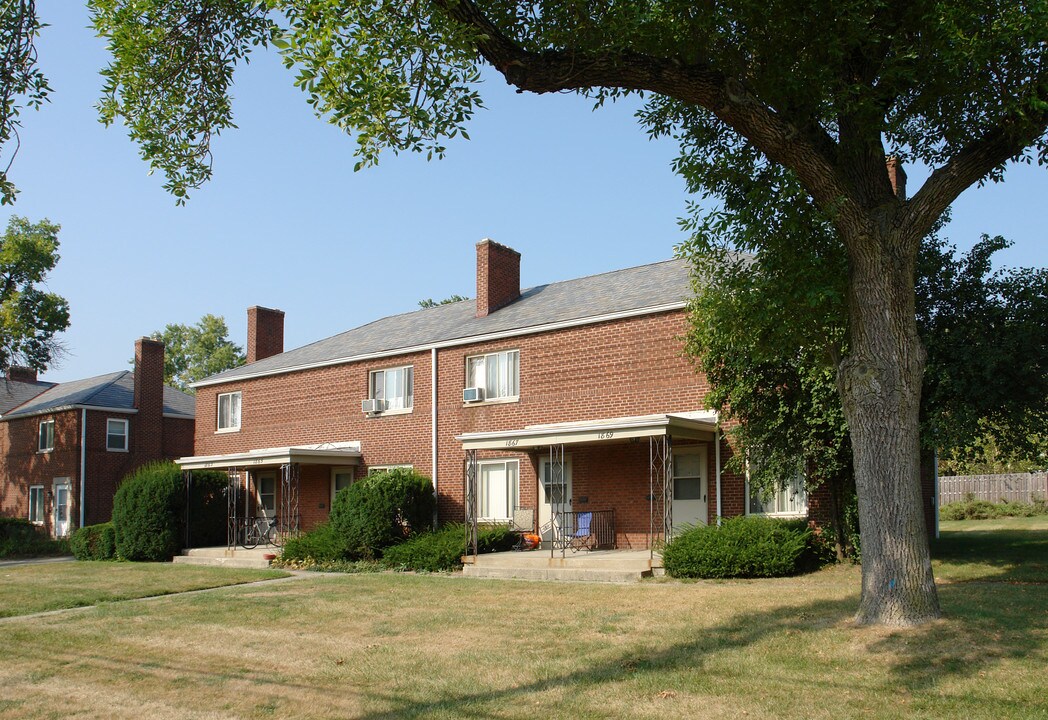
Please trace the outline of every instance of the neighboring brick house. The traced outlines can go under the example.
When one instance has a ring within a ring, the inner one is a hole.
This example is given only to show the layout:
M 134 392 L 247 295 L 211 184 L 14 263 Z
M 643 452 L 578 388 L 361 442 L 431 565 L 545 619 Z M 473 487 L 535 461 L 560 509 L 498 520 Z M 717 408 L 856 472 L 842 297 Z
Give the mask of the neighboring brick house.
M 0 512 L 6 516 L 27 518 L 57 537 L 64 536 L 77 527 L 109 521 L 117 484 L 127 473 L 150 461 L 176 458 L 193 452 L 194 397 L 163 385 L 164 344 L 143 337 L 135 343 L 135 369 L 61 384 L 37 382 L 34 373 L 13 368 L 0 399 Z
M 731 453 L 715 413 L 706 409 L 707 381 L 683 353 L 687 298 L 691 292 L 689 264 L 675 260 L 520 290 L 520 254 L 487 239 L 477 245 L 477 298 L 386 318 L 288 352 L 282 352 L 283 312 L 256 307 L 249 310 L 248 364 L 197 382 L 196 455 L 179 460 L 184 469 L 225 469 L 231 476 L 234 521 L 263 514 L 306 529 L 325 519 L 336 490 L 373 470 L 405 464 L 434 480 L 440 522 L 465 520 L 468 507 L 476 507 L 478 521 L 512 521 L 541 530 L 544 538 L 581 533 L 584 525 L 617 547 L 647 547 L 669 528 L 763 509 L 748 501 L 745 478 L 724 470 Z M 765 508 L 781 514 L 805 514 L 804 491 L 784 491 Z

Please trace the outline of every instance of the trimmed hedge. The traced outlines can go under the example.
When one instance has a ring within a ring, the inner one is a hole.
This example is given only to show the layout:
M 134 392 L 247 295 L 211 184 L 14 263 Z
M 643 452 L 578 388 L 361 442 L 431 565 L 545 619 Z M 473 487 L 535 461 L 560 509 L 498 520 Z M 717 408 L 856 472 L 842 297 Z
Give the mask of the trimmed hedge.
M 756 516 L 742 516 L 722 521 L 719 527 L 715 525 L 694 527 L 673 538 L 662 552 L 666 572 L 676 578 L 751 578 L 788 576 L 800 572 L 811 542 L 811 532 L 804 521 L 789 521 Z
M 90 560 L 103 561 L 116 559 L 116 538 L 115 529 L 112 522 L 83 527 L 77 530 L 70 536 L 70 545 L 73 555 L 78 560 Z
M 988 501 L 969 498 L 963 501 L 946 504 L 940 507 L 940 520 L 970 520 L 993 519 L 1004 517 L 1028 517 L 1048 515 L 1048 504 L 1043 500 L 1037 500 L 1033 503 L 1011 502 L 992 503 Z
M 454 570 L 461 566 L 461 557 L 466 553 L 464 525 L 459 524 L 450 524 L 438 531 L 421 534 L 397 545 L 387 548 L 383 556 L 383 564 L 392 569 L 436 572 Z M 517 535 L 505 527 L 495 527 L 481 530 L 478 536 L 478 553 L 498 552 L 511 549 L 517 540 Z
M 337 533 L 330 523 L 322 523 L 310 531 L 286 540 L 281 553 L 281 561 L 300 563 L 310 561 L 317 563 L 324 563 L 344 560 L 346 556 L 346 544 L 344 538 Z
M 56 540 L 48 537 L 43 529 L 23 518 L 14 518 L 0 517 L 0 558 L 68 555 L 70 551 L 68 541 L 63 539 Z
M 381 556 L 383 550 L 404 540 L 413 535 L 430 529 L 436 505 L 431 480 L 408 469 L 393 469 L 363 478 L 337 494 L 332 504 L 330 523 L 337 535 L 344 539 L 346 552 L 349 558 L 375 559 Z

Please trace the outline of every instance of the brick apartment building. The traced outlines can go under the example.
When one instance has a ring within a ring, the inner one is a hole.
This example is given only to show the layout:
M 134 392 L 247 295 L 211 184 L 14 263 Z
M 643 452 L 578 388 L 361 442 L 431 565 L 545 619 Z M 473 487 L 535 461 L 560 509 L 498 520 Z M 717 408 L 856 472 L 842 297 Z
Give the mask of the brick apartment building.
M 327 517 L 334 492 L 366 473 L 394 466 L 409 466 L 434 480 L 440 521 L 514 522 L 540 531 L 546 540 L 599 528 L 606 546 L 644 548 L 674 527 L 752 511 L 802 515 L 808 510 L 802 487 L 790 489 L 763 504 L 748 497 L 745 478 L 724 470 L 731 453 L 715 413 L 705 409 L 706 380 L 683 354 L 687 298 L 691 292 L 688 263 L 675 260 L 520 290 L 520 253 L 486 239 L 477 245 L 477 298 L 386 318 L 288 352 L 283 352 L 283 312 L 258 307 L 249 309 L 248 364 L 198 382 L 195 455 L 179 460 L 184 469 L 223 469 L 232 477 L 234 522 L 262 514 L 306 530 Z
M 38 381 L 35 372 L 14 367 L 0 383 L 0 512 L 6 516 L 27 518 L 58 538 L 78 527 L 110 520 L 117 483 L 129 472 L 150 461 L 175 458 L 192 453 L 195 409 L 193 396 L 163 385 L 164 344 L 143 337 L 135 343 L 135 369 L 59 384 Z

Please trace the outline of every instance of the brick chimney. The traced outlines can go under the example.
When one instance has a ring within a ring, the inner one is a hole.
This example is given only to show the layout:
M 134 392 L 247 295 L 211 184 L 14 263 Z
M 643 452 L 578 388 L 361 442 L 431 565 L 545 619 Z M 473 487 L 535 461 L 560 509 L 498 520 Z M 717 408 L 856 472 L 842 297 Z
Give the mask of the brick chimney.
M 7 369 L 6 379 L 10 381 L 29 383 L 33 383 L 37 382 L 37 372 L 35 369 L 26 367 L 13 366 Z
M 889 156 L 886 161 L 889 179 L 892 187 L 893 193 L 901 200 L 906 200 L 906 181 L 907 177 L 900 161 L 895 156 Z
M 137 452 L 147 454 L 159 459 L 162 451 L 162 434 L 164 381 L 164 344 L 160 341 L 143 337 L 135 341 L 134 398 L 134 406 L 138 411 L 132 422 L 133 426 L 132 441 Z
M 476 245 L 477 253 L 476 282 L 477 286 L 476 317 L 484 317 L 516 300 L 520 295 L 520 253 L 510 248 L 497 243 L 489 239 L 484 239 Z
M 283 352 L 284 332 L 284 311 L 257 306 L 248 307 L 247 356 L 247 362 L 251 363 Z

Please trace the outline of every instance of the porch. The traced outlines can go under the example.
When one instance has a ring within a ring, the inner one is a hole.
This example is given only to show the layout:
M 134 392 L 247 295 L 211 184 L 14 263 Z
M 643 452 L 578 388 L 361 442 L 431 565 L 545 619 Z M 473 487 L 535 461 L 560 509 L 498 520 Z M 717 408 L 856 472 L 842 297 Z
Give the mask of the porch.
M 647 559 L 645 571 L 659 565 L 656 550 L 670 535 L 686 526 L 709 523 L 721 515 L 721 436 L 715 411 L 693 411 L 529 426 L 519 429 L 470 433 L 458 436 L 466 455 L 463 503 L 467 533 L 467 554 L 479 565 L 476 543 L 480 526 L 506 524 L 540 542 L 550 567 L 580 565 L 572 556 L 603 550 L 638 551 Z
M 485 578 L 590 582 L 633 583 L 662 573 L 661 556 L 646 550 L 596 550 L 562 555 L 558 551 L 552 558 L 548 551 L 512 551 L 477 555 L 473 562 L 464 564 L 463 573 L 466 577 Z

